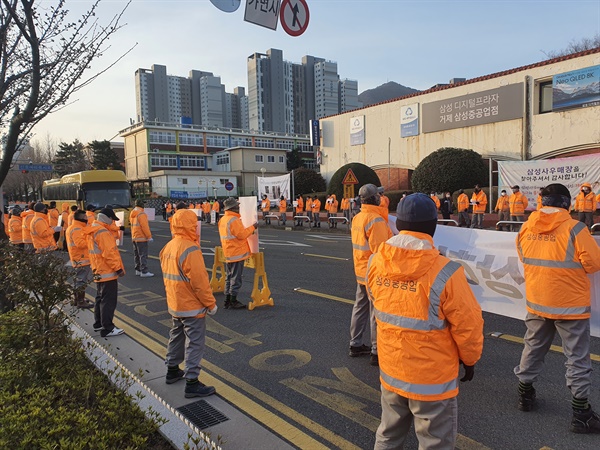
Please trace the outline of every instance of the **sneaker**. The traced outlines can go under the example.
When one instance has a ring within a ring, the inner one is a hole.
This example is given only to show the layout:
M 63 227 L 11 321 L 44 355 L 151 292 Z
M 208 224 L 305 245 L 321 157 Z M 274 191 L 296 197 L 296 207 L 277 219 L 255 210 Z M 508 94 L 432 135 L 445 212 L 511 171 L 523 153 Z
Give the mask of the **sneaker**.
M 536 392 L 534 388 L 526 392 L 520 394 L 519 399 L 518 405 L 518 409 L 525 412 L 531 411 L 534 409 L 536 402 Z
M 370 357 L 370 365 L 378 367 L 379 366 L 378 355 L 376 354 L 371 354 Z
M 363 355 L 369 355 L 371 352 L 371 347 L 367 346 L 363 344 L 364 345 L 358 346 L 351 346 L 349 352 L 349 356 L 353 357 L 357 357 Z
M 136 277 L 137 276 L 143 275 L 142 274 L 142 272 L 137 270 L 135 272 Z
M 120 335 L 124 333 L 124 330 L 116 327 L 115 327 L 110 331 L 102 330 L 101 333 L 101 337 L 111 337 Z
M 93 330 L 97 332 L 97 331 L 101 331 L 103 328 L 101 324 L 99 323 L 94 323 L 93 326 Z
M 145 277 L 153 277 L 154 275 L 153 273 L 147 272 L 146 273 L 142 273 L 141 272 L 140 277 L 144 278 Z
M 594 412 L 590 406 L 587 410 L 583 410 L 573 409 L 573 415 L 570 427 L 570 431 L 576 433 L 583 434 L 596 433 L 594 434 L 600 433 L 600 418 L 597 413 Z
M 211 386 L 207 386 L 202 383 L 198 382 L 196 383 L 186 383 L 184 394 L 185 398 L 202 397 L 210 396 L 216 392 L 215 388 Z
M 184 378 L 184 371 L 180 369 L 179 368 L 177 372 L 172 372 L 168 371 L 166 375 L 166 384 L 172 384 Z
M 236 300 L 235 301 L 231 301 L 229 305 L 229 309 L 245 309 L 246 307 L 246 305 Z

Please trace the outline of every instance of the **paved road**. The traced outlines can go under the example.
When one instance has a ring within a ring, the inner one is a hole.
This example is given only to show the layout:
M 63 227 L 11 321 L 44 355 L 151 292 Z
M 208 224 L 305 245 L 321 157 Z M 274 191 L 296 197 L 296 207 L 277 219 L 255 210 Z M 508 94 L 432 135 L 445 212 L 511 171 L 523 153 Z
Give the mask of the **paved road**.
M 264 254 L 269 286 L 276 306 L 237 311 L 220 309 L 216 316 L 208 320 L 207 349 L 201 380 L 219 380 L 229 388 L 218 391 L 222 397 L 298 448 L 372 448 L 380 414 L 378 370 L 369 365 L 368 357 L 348 358 L 348 330 L 355 289 L 349 234 L 323 229 L 319 232 L 260 228 L 260 246 Z M 522 346 L 519 341 L 525 329 L 521 321 L 486 313 L 484 356 L 477 366 L 474 381 L 461 385 L 459 399 L 460 411 L 458 448 L 475 450 L 486 449 L 599 449 L 600 439 L 596 436 L 579 436 L 568 432 L 570 416 L 570 396 L 564 382 L 564 356 L 556 351 L 548 355 L 545 371 L 537 386 L 541 407 L 537 412 L 523 413 L 516 409 L 516 380 L 511 370 L 518 362 Z M 122 256 L 129 275 L 120 280 L 120 296 L 117 317 L 130 335 L 151 349 L 165 347 L 170 323 L 166 307 L 158 257 L 160 250 L 170 237 L 167 222 L 151 222 L 155 242 L 150 244 L 150 269 L 157 277 L 142 279 L 134 276 L 131 240 L 126 238 Z M 207 267 L 212 268 L 214 247 L 219 244 L 215 226 L 204 226 L 202 232 L 202 246 Z M 254 271 L 246 268 L 240 300 L 246 304 L 252 289 Z M 590 401 L 600 409 L 599 379 L 596 383 Z M 600 355 L 600 339 L 592 339 L 592 352 Z M 411 435 L 405 448 L 417 448 L 416 438 Z M 223 306 L 224 294 L 216 294 L 218 305 Z M 500 338 L 491 336 L 495 332 L 505 334 Z

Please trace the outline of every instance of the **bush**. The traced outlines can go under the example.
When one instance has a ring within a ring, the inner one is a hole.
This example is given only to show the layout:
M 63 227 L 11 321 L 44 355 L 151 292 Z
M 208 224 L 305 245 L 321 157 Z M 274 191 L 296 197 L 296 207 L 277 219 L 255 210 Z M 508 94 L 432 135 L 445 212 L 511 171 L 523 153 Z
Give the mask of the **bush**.
M 361 163 L 350 163 L 343 166 L 334 173 L 330 180 L 327 190 L 327 195 L 335 194 L 337 199 L 340 200 L 344 197 L 343 193 L 344 193 L 342 181 L 343 181 L 349 169 L 351 169 L 358 180 L 358 184 L 355 185 L 355 196 L 358 195 L 358 191 L 364 184 L 373 184 L 377 186 L 382 186 L 379 178 L 373 169 Z
M 476 184 L 483 186 L 488 185 L 489 173 L 488 167 L 480 155 L 472 150 L 453 148 L 442 148 L 429 155 L 421 161 L 412 174 L 411 183 L 413 191 L 428 193 L 434 191 L 440 193 L 448 191 L 453 192 L 461 188 L 467 187 L 471 188 Z
M 307 195 L 313 195 L 317 192 L 325 192 L 326 184 L 324 179 L 320 174 L 315 171 L 310 169 L 301 168 L 294 170 L 294 191 L 296 195 L 300 194 L 304 197 Z

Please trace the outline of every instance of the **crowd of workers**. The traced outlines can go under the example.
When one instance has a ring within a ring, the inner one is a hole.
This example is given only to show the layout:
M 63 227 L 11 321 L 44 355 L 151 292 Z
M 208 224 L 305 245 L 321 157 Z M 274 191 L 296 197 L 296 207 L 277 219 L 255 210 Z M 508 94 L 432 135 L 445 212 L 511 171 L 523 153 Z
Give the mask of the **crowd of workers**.
M 472 380 L 483 349 L 483 321 L 481 309 L 470 288 L 462 266 L 439 254 L 432 242 L 441 212 L 446 221 L 456 208 L 460 225 L 481 228 L 488 198 L 477 185 L 470 200 L 461 190 L 454 209 L 450 193 L 445 193 L 441 201 L 435 193 L 403 195 L 396 209 L 396 227 L 399 233 L 394 235 L 388 224 L 389 200 L 375 184 L 362 185 L 355 201 L 329 196 L 324 203 L 328 218 L 337 217 L 339 209 L 351 222 L 351 235 L 357 290 L 350 323 L 349 357 L 370 356 L 369 363 L 380 369 L 382 417 L 376 436 L 375 449 L 401 448 L 413 422 L 421 448 L 454 448 L 457 438 L 459 366 L 465 368 L 461 382 Z M 540 190 L 537 209 L 524 221 L 528 201 L 515 184 L 509 197 L 502 191 L 495 208 L 501 221 L 522 222 L 515 246 L 524 268 L 527 308 L 525 343 L 520 361 L 513 371 L 517 377 L 518 409 L 527 413 L 536 407 L 536 391 L 533 386 L 542 371 L 543 360 L 558 332 L 567 361 L 566 380 L 572 395 L 571 432 L 600 434 L 600 419 L 588 402 L 591 386 L 590 333 L 591 300 L 589 274 L 600 270 L 600 248 L 590 234 L 590 218 L 599 200 L 586 182 L 577 196 L 574 209 L 579 213 L 579 221 L 571 218 L 571 195 L 565 186 L 555 183 Z M 242 222 L 237 199 L 231 197 L 221 202 L 188 205 L 183 202 L 165 204 L 165 217 L 170 223 L 172 239 L 159 253 L 168 307 L 172 320 L 166 358 L 166 384 L 185 379 L 185 398 L 213 395 L 216 388 L 202 384 L 198 378 L 205 348 L 206 316 L 216 314 L 218 307 L 208 279 L 197 232 L 197 223 L 213 211 L 225 214 L 217 221 L 226 270 L 224 309 L 241 310 L 247 306 L 238 300 L 245 260 L 252 256 L 247 239 L 258 229 L 258 223 L 245 227 Z M 6 224 L 11 244 L 29 251 L 52 252 L 64 241 L 75 273 L 75 306 L 94 309 L 94 329 L 106 338 L 124 333 L 112 323 L 117 302 L 119 277 L 126 275 L 116 241 L 120 232 L 114 211 L 106 206 L 94 218 L 94 213 L 65 205 L 59 214 L 53 201 L 48 205 L 33 202 L 23 211 L 15 205 Z M 130 216 L 136 276 L 152 277 L 147 266 L 148 244 L 153 241 L 143 201 L 138 200 Z M 319 198 L 298 196 L 292 205 L 297 216 L 308 216 L 314 227 L 321 227 Z M 94 278 L 98 289 L 94 303 L 85 300 L 85 287 Z M 259 207 L 267 225 L 270 221 L 270 200 L 264 195 Z M 279 200 L 279 213 L 285 216 L 289 204 L 283 196 Z M 201 217 L 187 208 L 191 205 L 202 211 Z

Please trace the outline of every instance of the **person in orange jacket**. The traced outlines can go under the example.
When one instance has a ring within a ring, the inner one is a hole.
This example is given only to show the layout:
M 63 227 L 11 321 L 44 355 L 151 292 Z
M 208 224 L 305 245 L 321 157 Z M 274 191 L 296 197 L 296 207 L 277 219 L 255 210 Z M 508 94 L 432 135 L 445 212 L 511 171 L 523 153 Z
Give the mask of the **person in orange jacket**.
M 308 223 L 309 227 L 312 222 L 312 200 L 310 196 L 307 196 L 304 202 L 305 210 L 306 215 L 309 219 Z
M 219 219 L 220 207 L 220 203 L 216 198 L 212 206 L 212 211 L 215 211 L 215 223 L 218 223 Z
M 578 212 L 578 220 L 586 224 L 589 229 L 593 224 L 593 212 L 595 211 L 596 201 L 595 196 L 591 188 L 591 184 L 586 182 L 581 187 L 581 189 L 575 200 L 575 211 Z
M 390 201 L 388 197 L 384 195 L 384 187 L 382 186 L 378 188 L 378 191 L 380 195 L 380 206 L 389 210 L 389 205 Z
M 313 220 L 313 228 L 316 227 L 320 228 L 321 226 L 320 214 L 321 206 L 321 202 L 316 195 L 312 197 L 311 208 Z
M 332 194 L 328 200 L 329 204 L 328 211 L 328 219 L 332 217 L 337 217 L 339 203 L 337 199 L 335 194 Z M 337 228 L 337 221 L 335 220 L 328 220 L 329 222 L 329 228 Z
M 211 206 L 207 199 L 205 200 L 202 205 L 203 217 L 206 223 L 210 223 L 210 218 Z
M 68 251 L 67 246 L 66 238 L 64 237 L 64 233 L 68 226 L 68 218 L 70 205 L 67 203 L 61 203 L 61 213 L 60 217 L 61 227 L 60 233 L 62 234 L 62 250 L 66 252 Z M 60 241 L 60 236 L 59 239 Z
M 22 225 L 22 239 L 24 246 L 24 251 L 32 251 L 34 250 L 30 227 L 31 221 L 33 220 L 35 212 L 34 211 L 35 202 L 30 202 L 26 210 L 21 213 Z
M 242 276 L 245 260 L 250 258 L 251 254 L 247 238 L 255 232 L 258 227 L 258 222 L 248 227 L 244 227 L 239 212 L 239 203 L 235 198 L 229 197 L 224 201 L 224 215 L 219 223 L 219 233 L 225 261 L 226 276 L 225 287 L 226 300 L 225 301 L 225 309 L 243 309 L 247 307 L 236 299 L 242 284 Z
M 472 218 L 471 223 L 471 228 L 477 228 L 482 229 L 483 227 L 484 214 L 486 210 L 487 202 L 487 197 L 485 193 L 478 184 L 476 184 L 471 199 L 471 203 L 473 210 Z
M 556 332 L 560 335 L 564 353 L 567 359 L 566 366 L 567 385 L 571 392 L 573 413 L 570 430 L 576 433 L 600 433 L 600 417 L 591 409 L 588 400 L 591 390 L 592 367 L 590 357 L 590 326 L 591 302 L 589 274 L 600 271 L 600 248 L 585 225 L 572 218 L 568 211 L 571 204 L 571 196 L 567 187 L 561 184 L 551 184 L 542 191 L 542 209 L 531 214 L 520 230 L 516 241 L 517 251 L 524 269 L 527 315 L 525 319 L 527 330 L 524 338 L 525 344 L 519 365 L 513 370 L 519 381 L 518 389 L 519 397 L 518 408 L 522 411 L 532 411 L 536 402 L 536 392 L 533 386 L 543 368 L 545 356 L 553 342 Z
M 457 402 L 459 369 L 462 363 L 465 371 L 460 381 L 472 381 L 474 374 L 474 367 L 481 357 L 483 346 L 483 321 L 481 309 L 468 283 L 464 270 L 460 264 L 440 254 L 432 239 L 437 225 L 438 213 L 434 203 L 425 194 L 417 193 L 408 196 L 398 204 L 396 226 L 400 233 L 382 244 L 370 260 L 366 275 L 369 295 L 377 318 L 378 346 L 381 388 L 381 422 L 377 430 L 375 448 L 401 448 L 413 422 L 420 448 L 454 449 L 457 437 L 458 406 Z
M 351 219 L 350 209 L 351 210 L 350 200 L 351 199 L 343 197 L 341 202 L 340 204 L 340 208 L 342 212 L 344 217 L 346 218 L 349 223 Z
M 87 223 L 88 226 L 91 226 L 96 219 L 95 211 L 96 207 L 96 206 L 92 204 L 88 204 L 86 207 L 86 211 Z
M 266 225 L 270 225 L 271 224 L 271 220 L 267 217 L 270 213 L 270 209 L 271 205 L 270 201 L 267 196 L 263 194 L 260 208 L 261 208 L 263 219 L 264 220 Z
M 498 198 L 496 205 L 495 210 L 498 214 L 498 221 L 510 221 L 510 209 L 509 198 L 507 195 L 506 190 L 502 190 L 500 195 Z M 499 231 L 505 231 L 503 230 L 510 231 L 511 226 L 507 225 L 499 225 L 498 228 Z
M 141 199 L 136 199 L 135 206 L 130 215 L 131 233 L 134 250 L 134 255 L 135 275 L 142 277 L 154 277 L 153 273 L 149 272 L 147 264 L 148 254 L 148 244 L 153 241 L 152 234 L 148 222 L 148 217 L 144 209 L 144 201 Z
M 56 242 L 54 239 L 54 230 L 50 227 L 48 219 L 48 210 L 45 204 L 39 202 L 34 205 L 34 216 L 30 223 L 30 231 L 34 248 L 35 248 L 36 253 L 43 253 L 57 250 Z
M 511 187 L 513 194 L 509 197 L 510 217 L 510 221 L 522 222 L 524 221 L 525 211 L 528 205 L 528 200 L 526 196 L 520 192 L 520 188 L 517 184 Z M 521 225 L 512 225 L 512 231 L 518 231 Z
M 350 330 L 350 341 L 349 356 L 354 357 L 371 354 L 370 365 L 378 366 L 377 345 L 377 334 L 375 318 L 371 303 L 367 297 L 366 276 L 367 267 L 370 256 L 377 250 L 378 246 L 391 237 L 392 233 L 387 221 L 387 209 L 379 206 L 380 197 L 377 188 L 374 184 L 365 184 L 359 190 L 359 195 L 361 202 L 361 210 L 352 220 L 351 234 L 353 253 L 354 268 L 357 284 L 357 288 L 351 317 Z M 370 334 L 371 346 L 365 346 L 363 336 L 367 328 L 370 324 Z
M 85 290 L 87 285 L 91 282 L 93 277 L 90 262 L 89 250 L 87 244 L 87 238 L 84 230 L 87 226 L 87 216 L 85 211 L 76 209 L 73 215 L 73 220 L 65 232 L 65 238 L 67 242 L 68 252 L 72 267 L 75 271 L 74 282 L 74 296 L 73 305 L 81 309 L 90 309 L 94 307 L 93 302 L 88 301 L 85 297 Z
M 94 307 L 94 322 L 93 327 L 94 331 L 100 331 L 102 337 L 111 337 L 123 334 L 124 330 L 115 326 L 113 320 L 118 298 L 118 278 L 125 276 L 124 266 L 118 249 L 114 235 L 109 228 L 118 218 L 111 208 L 103 208 L 99 213 L 97 218 L 92 225 L 84 228 L 90 257 L 90 261 L 97 287 L 96 301 Z
M 459 227 L 465 226 L 470 228 L 469 207 L 469 197 L 465 194 L 463 189 L 459 189 L 459 194 L 457 198 L 458 224 Z
M 8 232 L 9 240 L 10 244 L 14 245 L 22 249 L 24 248 L 23 239 L 22 220 L 20 216 L 22 212 L 21 208 L 17 205 L 12 209 L 8 223 Z
M 200 365 L 205 351 L 206 323 L 206 314 L 214 315 L 218 309 L 211 288 L 201 249 L 196 241 L 197 215 L 192 211 L 182 208 L 171 219 L 173 237 L 160 252 L 160 261 L 163 274 L 168 310 L 172 320 L 165 362 L 167 366 L 166 383 L 172 384 L 184 378 L 186 382 L 184 392 L 184 398 L 203 397 L 215 394 L 215 388 L 199 383 Z M 179 365 L 185 361 L 185 370 L 180 369 Z
M 284 196 L 280 196 L 279 207 L 280 219 L 284 227 L 286 224 L 286 220 L 287 202 Z
M 430 197 L 434 202 L 436 206 L 436 208 L 439 212 L 441 204 L 439 198 L 434 191 L 431 191 L 430 196 Z
M 48 209 L 48 219 L 50 227 L 54 230 L 58 225 L 60 215 L 56 207 L 56 201 L 50 201 Z M 56 232 L 55 230 L 54 234 L 54 238 L 55 242 L 58 242 L 60 235 L 60 231 Z
M 74 214 L 78 209 L 79 208 L 75 205 L 72 205 L 70 208 L 70 212 L 68 216 L 67 217 L 67 228 L 72 225 L 74 218 Z M 87 215 L 86 218 L 87 220 Z
M 304 211 L 304 201 L 301 195 L 297 195 L 296 198 L 296 203 L 295 212 L 297 216 L 302 216 Z M 298 219 L 296 222 L 295 226 L 302 226 L 302 220 Z

